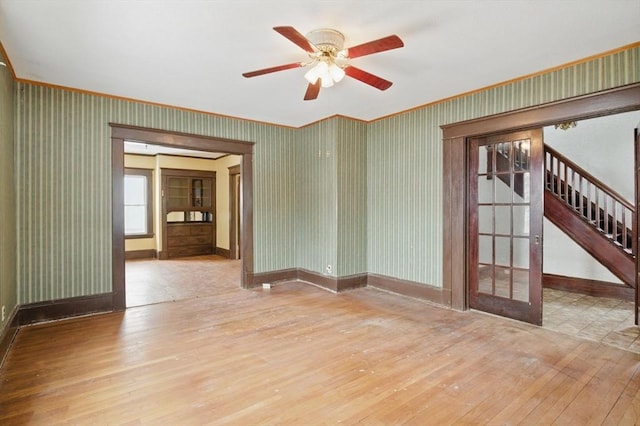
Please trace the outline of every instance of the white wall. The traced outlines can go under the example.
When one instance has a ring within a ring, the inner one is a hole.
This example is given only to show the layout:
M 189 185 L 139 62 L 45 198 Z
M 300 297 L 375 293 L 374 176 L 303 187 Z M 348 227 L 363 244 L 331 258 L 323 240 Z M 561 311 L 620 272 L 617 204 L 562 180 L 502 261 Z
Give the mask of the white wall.
M 633 140 L 634 130 L 640 123 L 640 110 L 632 112 L 579 121 L 576 127 L 564 131 L 550 126 L 544 128 L 544 142 L 570 159 L 619 193 L 633 204 L 634 200 L 634 145 Z M 618 279 L 555 226 L 545 219 L 544 224 L 544 244 L 543 251 L 544 273 L 612 282 L 621 283 Z

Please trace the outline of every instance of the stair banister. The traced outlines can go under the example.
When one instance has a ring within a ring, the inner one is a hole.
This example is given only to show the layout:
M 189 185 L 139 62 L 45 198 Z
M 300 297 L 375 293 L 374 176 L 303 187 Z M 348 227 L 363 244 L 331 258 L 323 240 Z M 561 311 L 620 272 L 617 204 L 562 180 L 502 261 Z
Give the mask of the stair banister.
M 545 167 L 547 175 L 546 188 L 574 210 L 578 214 L 606 235 L 611 235 L 611 240 L 622 246 L 630 254 L 634 254 L 636 249 L 631 249 L 635 234 L 634 218 L 635 212 L 634 206 L 618 193 L 591 174 L 551 147 L 545 145 Z M 629 222 L 632 224 L 631 228 L 626 227 Z

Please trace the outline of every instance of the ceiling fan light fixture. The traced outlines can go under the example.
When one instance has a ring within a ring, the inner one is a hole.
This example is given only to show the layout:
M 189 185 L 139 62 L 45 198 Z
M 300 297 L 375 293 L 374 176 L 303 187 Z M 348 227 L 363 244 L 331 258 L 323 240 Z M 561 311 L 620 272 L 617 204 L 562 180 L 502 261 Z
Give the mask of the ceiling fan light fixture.
M 351 59 L 399 48 L 405 45 L 397 35 L 392 35 L 344 49 L 344 35 L 338 31 L 325 28 L 312 31 L 305 36 L 290 26 L 278 26 L 272 28 L 277 32 L 308 53 L 310 60 L 306 62 L 296 62 L 247 72 L 242 74 L 245 78 L 249 78 L 280 71 L 303 67 L 310 67 L 304 75 L 309 84 L 304 97 L 304 101 L 317 99 L 321 87 L 330 87 L 339 82 L 347 75 L 351 78 L 358 80 L 379 90 L 387 90 L 393 83 L 349 64 Z
M 332 64 L 328 67 L 328 72 L 335 83 L 339 82 L 343 79 L 345 75 L 345 71 L 340 67 L 334 63 L 330 63 Z
M 307 81 L 312 84 L 316 83 L 318 79 L 328 75 L 329 71 L 329 67 L 325 61 L 319 61 L 318 63 L 306 72 L 304 76 Z
M 321 80 L 321 87 L 326 88 L 332 87 L 334 84 L 334 83 L 333 79 L 329 76 L 325 76 L 320 78 Z
M 320 79 L 322 88 L 327 88 L 332 86 L 343 79 L 345 75 L 345 71 L 340 67 L 334 63 L 326 60 L 321 60 L 314 66 L 305 73 L 304 77 L 309 83 L 314 84 Z

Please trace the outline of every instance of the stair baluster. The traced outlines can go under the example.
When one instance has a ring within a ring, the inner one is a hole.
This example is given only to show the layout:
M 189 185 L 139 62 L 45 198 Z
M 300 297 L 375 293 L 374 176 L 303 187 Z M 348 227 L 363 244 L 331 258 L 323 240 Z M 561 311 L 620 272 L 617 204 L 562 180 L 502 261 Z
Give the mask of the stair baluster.
M 633 256 L 632 243 L 634 230 L 626 224 L 633 223 L 634 206 L 615 191 L 552 148 L 545 145 L 545 155 L 546 189 L 552 193 L 617 246 L 624 250 L 628 255 Z

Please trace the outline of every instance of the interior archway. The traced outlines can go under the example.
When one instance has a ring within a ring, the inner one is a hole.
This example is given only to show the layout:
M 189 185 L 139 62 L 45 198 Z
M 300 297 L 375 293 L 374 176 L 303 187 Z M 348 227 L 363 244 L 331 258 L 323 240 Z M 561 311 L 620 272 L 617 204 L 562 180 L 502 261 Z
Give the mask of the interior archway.
M 111 128 L 112 151 L 112 282 L 113 304 L 114 310 L 124 310 L 126 305 L 125 255 L 124 236 L 124 187 L 122 183 L 124 178 L 124 140 L 142 142 L 158 145 L 202 151 L 217 152 L 239 155 L 243 158 L 240 165 L 242 177 L 241 184 L 241 204 L 240 225 L 242 229 L 241 236 L 241 287 L 250 288 L 253 271 L 253 147 L 253 142 L 240 141 L 136 127 L 114 124 L 110 124 Z

